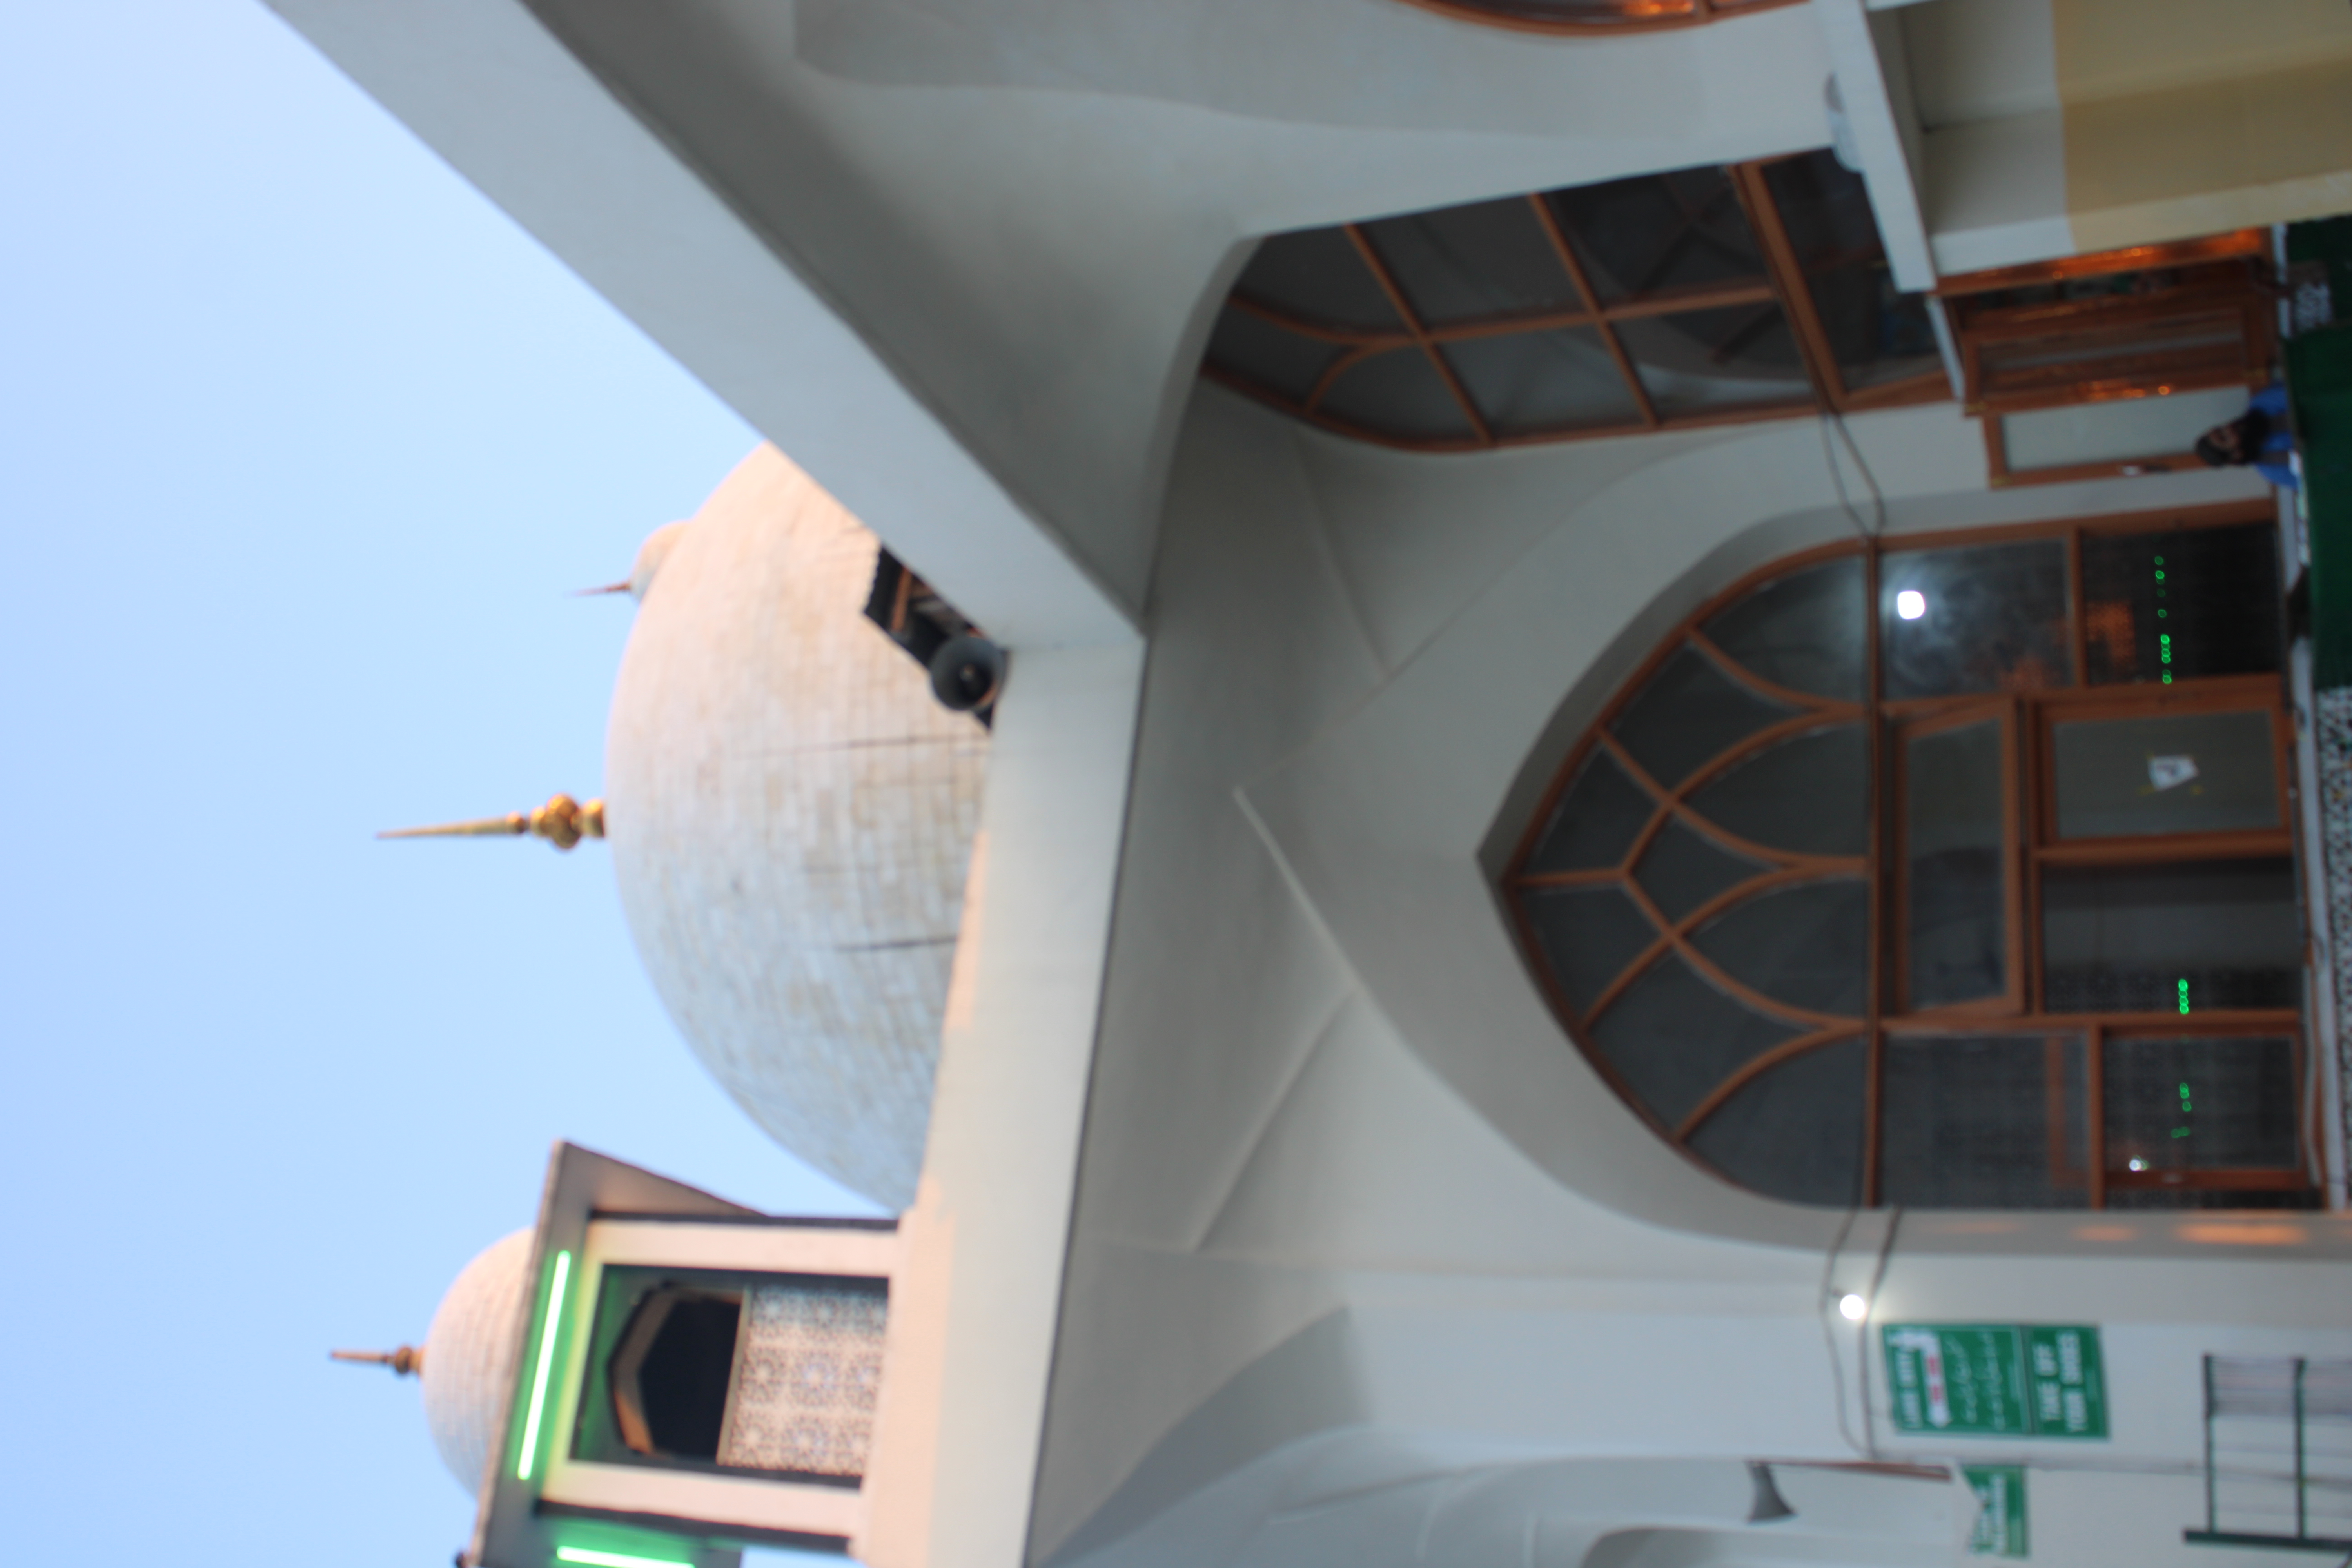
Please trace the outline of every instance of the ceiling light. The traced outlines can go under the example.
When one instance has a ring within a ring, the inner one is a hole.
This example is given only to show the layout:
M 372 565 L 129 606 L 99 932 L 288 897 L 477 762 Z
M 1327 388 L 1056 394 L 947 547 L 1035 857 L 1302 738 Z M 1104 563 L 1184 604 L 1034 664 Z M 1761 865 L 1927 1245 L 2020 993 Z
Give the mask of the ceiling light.
M 1898 616 L 1906 620 L 1918 620 L 1926 615 L 1927 604 L 1924 595 L 1916 589 L 1903 589 L 1896 595 L 1895 606 Z
M 1842 1317 L 1850 1321 L 1861 1321 L 1868 1313 L 1868 1303 L 1863 1296 L 1850 1292 L 1842 1296 L 1838 1302 L 1838 1310 Z

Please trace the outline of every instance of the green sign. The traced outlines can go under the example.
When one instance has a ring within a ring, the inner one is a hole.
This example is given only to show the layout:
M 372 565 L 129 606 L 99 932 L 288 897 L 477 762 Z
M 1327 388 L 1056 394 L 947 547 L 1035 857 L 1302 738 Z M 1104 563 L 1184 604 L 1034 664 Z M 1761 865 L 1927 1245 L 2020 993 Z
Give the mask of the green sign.
M 1979 1510 L 1969 1546 L 1970 1554 L 2011 1558 L 2028 1557 L 2028 1521 L 2025 1472 L 2021 1467 L 1967 1467 L 1962 1473 L 1979 1500 Z
M 2098 1329 L 2088 1325 L 1887 1324 L 1882 1331 L 1895 1422 L 1901 1431 L 1958 1436 L 2103 1439 L 2108 1436 Z

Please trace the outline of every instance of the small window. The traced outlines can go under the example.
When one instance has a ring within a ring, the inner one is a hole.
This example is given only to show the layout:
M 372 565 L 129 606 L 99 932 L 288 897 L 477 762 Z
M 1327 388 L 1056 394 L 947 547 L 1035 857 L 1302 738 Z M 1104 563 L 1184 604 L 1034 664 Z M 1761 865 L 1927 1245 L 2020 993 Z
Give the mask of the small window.
M 1732 1182 L 1790 1202 L 2009 1207 L 2294 1205 L 2315 1200 L 2299 1129 L 2303 947 L 2278 665 L 2277 616 L 2274 526 L 2220 512 L 2149 526 L 2081 524 L 1837 548 L 1767 570 L 1730 590 L 1671 635 L 1580 742 L 1507 880 L 1534 965 L 1569 1031 L 1612 1084 L 1658 1131 Z
M 2170 244 L 2070 258 L 1943 279 L 1937 292 L 1949 311 L 1969 411 L 1980 413 L 1993 482 L 2062 480 L 2199 467 L 2190 447 L 2202 430 L 2243 411 L 2246 388 L 2266 382 L 2274 354 L 2275 298 L 2268 280 L 2269 231 L 2252 229 Z
M 856 1485 L 865 1470 L 878 1391 L 888 1301 L 882 1280 L 625 1267 L 603 1269 L 592 1333 L 589 1375 L 582 1398 L 572 1449 L 575 1458 L 606 1463 L 657 1465 L 673 1468 L 754 1471 L 827 1485 Z

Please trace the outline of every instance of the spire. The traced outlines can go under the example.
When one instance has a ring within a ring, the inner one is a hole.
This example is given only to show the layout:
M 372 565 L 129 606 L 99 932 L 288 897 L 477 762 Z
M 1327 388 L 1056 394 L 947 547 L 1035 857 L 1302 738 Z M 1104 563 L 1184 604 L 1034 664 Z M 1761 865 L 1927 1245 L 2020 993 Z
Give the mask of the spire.
M 605 837 L 604 804 L 601 799 L 591 799 L 583 805 L 559 792 L 544 805 L 530 812 L 442 825 L 379 832 L 379 839 L 434 837 L 536 836 L 546 839 L 560 850 L 568 851 L 583 839 Z
M 643 543 L 633 563 L 629 576 L 615 583 L 577 591 L 573 596 L 589 596 L 626 593 L 641 602 L 686 524 L 684 521 L 669 522 L 654 531 Z
M 420 1373 L 424 1363 L 425 1350 L 402 1343 L 392 1352 L 376 1352 L 337 1350 L 330 1352 L 331 1359 L 341 1362 L 384 1365 L 390 1367 L 395 1376 L 406 1376 Z

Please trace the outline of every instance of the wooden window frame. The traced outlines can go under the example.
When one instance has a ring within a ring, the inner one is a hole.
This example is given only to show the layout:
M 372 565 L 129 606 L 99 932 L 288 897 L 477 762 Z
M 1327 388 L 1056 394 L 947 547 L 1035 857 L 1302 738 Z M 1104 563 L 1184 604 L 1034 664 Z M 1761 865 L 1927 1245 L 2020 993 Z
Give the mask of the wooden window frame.
M 2247 229 L 2182 242 L 2138 247 L 1980 271 L 1940 279 L 1935 293 L 1957 345 L 1965 412 L 1979 417 L 1993 485 L 2061 482 L 2201 468 L 2192 450 L 2023 470 L 2011 466 L 2003 425 L 2006 416 L 2100 402 L 2162 396 L 2240 384 L 2257 388 L 2268 383 L 2277 356 L 2275 310 L 2263 280 L 2272 243 L 2266 230 Z M 2240 352 L 2195 364 L 2161 353 L 2145 356 L 2144 363 L 2101 361 L 2054 363 L 2037 374 L 2038 385 L 1988 388 L 1984 354 L 1988 346 L 2038 340 L 2058 342 L 2093 328 L 2198 320 L 2237 327 Z M 1974 301 L 2008 289 L 2163 268 L 2201 269 L 2204 275 L 2158 296 L 2054 301 L 1988 310 Z M 2225 268 L 2239 264 L 2234 279 Z
M 2188 1016 L 2152 1012 L 2049 1012 L 2044 998 L 2039 884 L 2045 865 L 2158 865 L 2203 858 L 2284 856 L 2305 863 L 2295 802 L 2294 735 L 2284 672 L 2086 685 L 2082 541 L 2086 535 L 2188 531 L 2275 521 L 2259 502 L 2229 504 L 1842 542 L 1790 554 L 1743 576 L 1671 627 L 1588 726 L 1541 798 L 1502 879 L 1507 910 L 1540 991 L 1593 1068 L 1661 1137 L 1696 1161 L 1690 1141 L 1711 1115 L 1756 1078 L 1797 1056 L 1858 1037 L 1866 1043 L 1863 1203 L 1883 1202 L 1885 1054 L 1889 1038 L 1963 1035 L 2081 1039 L 2088 1208 L 2106 1207 L 2108 1191 L 2312 1191 L 2311 1171 L 2111 1172 L 2105 1168 L 2105 1044 L 2113 1037 L 2284 1037 L 2296 1055 L 2297 1131 L 2311 1160 L 2326 1146 L 2314 1129 L 2321 1110 L 2305 1079 L 2311 1040 L 2299 1009 L 2202 1009 Z M 1908 926 L 1903 854 L 1902 736 L 1993 719 L 2002 723 L 2007 973 L 2003 996 L 1923 1012 L 1906 1009 Z M 1890 700 L 1881 699 L 1881 562 L 1889 554 L 2041 537 L 2065 542 L 2072 673 L 2063 687 Z M 2080 719 L 2259 710 L 2270 717 L 2278 827 L 2074 841 L 2057 839 L 2051 725 Z M 1717 915 L 1773 886 L 1857 874 L 1866 881 L 1871 909 L 1865 1011 L 1859 1018 L 1822 1015 L 1755 994 L 1696 952 L 1691 937 Z M 1677 1125 L 1664 1125 L 1645 1107 L 1592 1039 L 1591 1025 L 1654 964 L 1672 952 L 1743 1004 L 1799 1031 L 1725 1076 Z M 1872 774 L 1864 856 L 1811 856 L 1757 846 L 1693 814 L 1687 800 L 1706 784 L 1780 739 L 1843 721 L 1864 724 Z M 1761 584 L 1842 557 L 1862 557 L 1865 587 L 1865 700 L 1856 703 L 1790 691 L 1738 667 L 1706 637 L 1705 622 Z M 1746 689 L 1799 710 L 1734 742 L 1668 789 L 1644 771 L 1610 728 L 1666 662 L 1689 647 Z M 1524 894 L 1546 889 L 1606 885 L 1624 889 L 1660 933 L 1580 1010 L 1571 1006 L 1545 959 Z M 1544 874 L 1527 869 L 1568 790 L 1596 752 L 1602 752 L 1652 798 L 1652 816 L 1612 866 Z M 1670 819 L 1766 868 L 1670 922 L 1634 879 L 1634 868 Z M 2053 1175 L 2063 1175 L 2063 1134 L 2053 1113 Z
M 1391 328 L 1354 328 L 1307 318 L 1231 293 L 1222 307 L 1257 319 L 1297 337 L 1339 348 L 1302 397 L 1291 398 L 1255 380 L 1203 361 L 1202 376 L 1327 430 L 1372 444 L 1415 451 L 1458 452 L 1614 437 L 1652 432 L 1874 410 L 1949 399 L 1952 391 L 1944 365 L 1869 388 L 1849 389 L 1838 366 L 1804 271 L 1766 181 L 1767 169 L 1811 154 L 1798 153 L 1720 166 L 1757 242 L 1763 276 L 1695 288 L 1645 291 L 1615 302 L 1601 300 L 1546 192 L 1522 195 L 1579 298 L 1576 310 L 1521 312 L 1440 324 L 1424 323 L 1361 223 L 1339 226 L 1402 325 Z M 1741 306 L 1772 306 L 1783 312 L 1797 343 L 1808 395 L 1686 414 L 1662 414 L 1615 329 L 1622 322 L 1670 314 Z M 1449 343 L 1571 329 L 1594 330 L 1630 394 L 1636 417 L 1620 423 L 1496 434 L 1442 351 Z M 1328 414 L 1323 402 L 1341 376 L 1372 354 L 1414 349 L 1428 358 L 1472 434 L 1467 437 L 1403 437 Z

